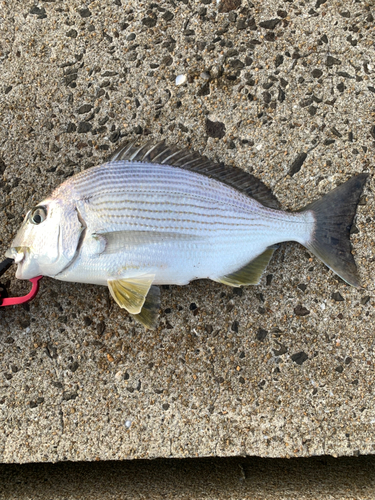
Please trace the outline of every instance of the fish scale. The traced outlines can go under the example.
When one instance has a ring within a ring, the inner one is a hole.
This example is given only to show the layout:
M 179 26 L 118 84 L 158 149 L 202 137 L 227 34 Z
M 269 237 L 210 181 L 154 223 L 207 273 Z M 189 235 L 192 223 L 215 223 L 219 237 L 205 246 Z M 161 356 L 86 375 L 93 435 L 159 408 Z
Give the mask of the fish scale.
M 208 278 L 232 286 L 257 284 L 275 249 L 275 244 L 292 240 L 303 244 L 345 280 L 355 286 L 359 285 L 357 270 L 351 251 L 349 231 L 367 175 L 359 174 L 299 212 L 289 213 L 278 209 L 278 201 L 261 181 L 237 168 L 230 168 L 219 165 L 193 152 L 159 144 L 134 147 L 131 143 L 113 154 L 108 163 L 84 171 L 68 179 L 28 214 L 6 255 L 18 263 L 16 277 L 26 279 L 45 274 L 60 280 L 107 285 L 115 301 L 148 327 L 156 326 L 160 294 L 156 284 L 185 284 L 200 278 Z

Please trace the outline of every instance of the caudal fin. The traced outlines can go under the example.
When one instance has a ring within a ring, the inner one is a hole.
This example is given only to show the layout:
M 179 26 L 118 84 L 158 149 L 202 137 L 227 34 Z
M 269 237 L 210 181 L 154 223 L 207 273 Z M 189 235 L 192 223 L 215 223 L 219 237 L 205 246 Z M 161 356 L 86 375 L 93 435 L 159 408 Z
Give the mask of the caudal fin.
M 313 211 L 315 219 L 315 229 L 312 238 L 305 246 L 318 257 L 331 269 L 349 284 L 359 288 L 360 282 L 355 261 L 351 252 L 350 231 L 356 211 L 357 206 L 367 178 L 368 174 L 363 173 L 353 177 L 343 184 L 339 186 L 320 199 L 312 203 L 303 209 Z

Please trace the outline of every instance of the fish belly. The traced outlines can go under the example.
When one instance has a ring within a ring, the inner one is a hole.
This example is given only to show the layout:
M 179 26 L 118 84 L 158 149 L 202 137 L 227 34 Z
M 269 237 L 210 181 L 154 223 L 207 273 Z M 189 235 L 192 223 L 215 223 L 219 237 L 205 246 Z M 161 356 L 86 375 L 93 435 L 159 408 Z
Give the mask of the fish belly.
M 267 208 L 249 197 L 222 183 L 196 173 L 168 166 L 118 162 L 86 171 L 75 181 L 74 190 L 77 194 L 77 209 L 87 226 L 86 233 L 79 255 L 72 265 L 55 278 L 63 280 L 106 285 L 108 279 L 133 277 L 143 274 L 154 274 L 154 284 L 185 284 L 195 279 L 204 278 L 216 279 L 236 271 L 258 256 L 268 247 L 282 241 L 295 240 L 302 243 L 309 238 L 313 227 L 313 220 L 305 213 L 292 214 Z M 96 252 L 93 238 L 98 246 Z

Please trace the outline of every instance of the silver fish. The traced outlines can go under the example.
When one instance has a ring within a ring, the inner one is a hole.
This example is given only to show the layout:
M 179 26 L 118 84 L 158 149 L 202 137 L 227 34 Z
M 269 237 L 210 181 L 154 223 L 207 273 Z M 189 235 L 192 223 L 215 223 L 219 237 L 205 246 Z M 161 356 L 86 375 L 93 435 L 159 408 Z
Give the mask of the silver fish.
M 159 284 L 184 285 L 195 279 L 206 278 L 232 286 L 257 284 L 275 249 L 275 244 L 295 240 L 306 247 L 349 284 L 359 286 L 357 268 L 351 252 L 349 232 L 367 174 L 358 174 L 303 210 L 293 213 L 282 211 L 276 198 L 264 184 L 253 176 L 235 167 L 225 167 L 189 150 L 169 147 L 162 143 L 139 147 L 129 144 L 121 148 L 104 164 L 84 171 L 68 179 L 27 214 L 6 255 L 18 264 L 16 277 L 24 280 L 43 274 L 64 281 L 107 285 L 114 300 L 147 327 L 155 327 L 160 301 Z

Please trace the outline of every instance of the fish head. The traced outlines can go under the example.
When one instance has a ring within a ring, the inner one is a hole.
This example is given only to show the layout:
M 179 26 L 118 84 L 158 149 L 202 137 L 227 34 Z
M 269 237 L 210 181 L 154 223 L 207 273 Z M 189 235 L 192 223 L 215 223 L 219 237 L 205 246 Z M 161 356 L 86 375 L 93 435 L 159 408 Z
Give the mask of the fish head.
M 17 265 L 16 278 L 21 279 L 29 279 L 41 275 L 53 277 L 67 267 L 74 258 L 79 247 L 80 237 L 84 227 L 77 211 L 71 204 L 67 204 L 58 199 L 46 199 L 40 203 L 27 213 L 20 228 L 5 255 L 13 259 Z

